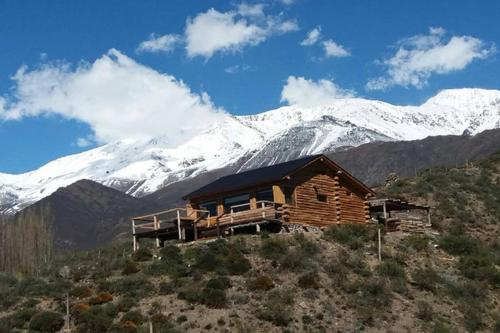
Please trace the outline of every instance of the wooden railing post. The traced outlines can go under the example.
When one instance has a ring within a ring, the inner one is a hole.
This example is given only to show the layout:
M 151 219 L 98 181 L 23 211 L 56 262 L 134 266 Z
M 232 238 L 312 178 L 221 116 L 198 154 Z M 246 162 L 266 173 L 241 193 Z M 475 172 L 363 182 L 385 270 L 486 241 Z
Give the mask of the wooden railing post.
M 181 224 L 180 217 L 180 212 L 181 211 L 177 210 L 177 220 L 178 234 L 179 240 L 182 240 L 181 226 L 179 225 Z
M 154 224 L 154 229 L 156 232 L 156 247 L 159 248 L 160 246 L 160 240 L 158 236 L 159 224 L 158 218 L 155 214 L 155 216 L 153 216 Z
M 234 221 L 233 212 L 234 214 L 234 210 L 231 206 L 230 215 L 230 220 L 232 224 Z
M 135 221 L 136 220 L 132 219 L 133 240 L 133 251 L 135 252 L 137 249 L 137 239 L 135 233 L 136 233 L 135 226 Z

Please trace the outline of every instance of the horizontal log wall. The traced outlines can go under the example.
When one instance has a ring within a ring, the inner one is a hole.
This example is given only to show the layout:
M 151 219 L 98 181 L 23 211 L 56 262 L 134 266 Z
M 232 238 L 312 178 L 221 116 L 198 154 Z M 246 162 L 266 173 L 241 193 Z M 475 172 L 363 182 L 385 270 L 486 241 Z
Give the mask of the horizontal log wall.
M 342 223 L 366 223 L 369 218 L 368 206 L 365 197 L 366 193 L 361 193 L 356 189 L 351 186 L 350 183 L 341 177 L 340 176 L 338 194 L 341 208 L 340 209 L 340 219 Z
M 292 178 L 288 183 L 295 186 L 295 205 L 287 205 L 286 210 L 287 222 L 301 224 L 323 227 L 341 223 L 366 223 L 369 216 L 365 199 L 366 193 L 363 193 L 344 178 L 342 174 L 339 175 L 333 170 L 316 166 L 311 166 Z M 317 197 L 317 193 L 326 196 L 326 202 L 319 201 Z

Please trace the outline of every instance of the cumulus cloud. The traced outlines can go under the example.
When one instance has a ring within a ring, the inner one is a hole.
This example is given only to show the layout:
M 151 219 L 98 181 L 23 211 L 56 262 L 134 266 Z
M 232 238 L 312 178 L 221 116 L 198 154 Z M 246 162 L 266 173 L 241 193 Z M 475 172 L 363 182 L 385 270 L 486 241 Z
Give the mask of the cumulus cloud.
M 345 49 L 342 45 L 338 44 L 332 40 L 330 39 L 323 42 L 323 46 L 325 54 L 325 57 L 346 57 L 351 55 L 349 51 Z
M 485 59 L 495 52 L 495 45 L 488 45 L 483 41 L 477 38 L 469 36 L 452 36 L 447 39 L 446 32 L 443 28 L 430 28 L 428 35 L 418 35 L 403 39 L 397 43 L 397 52 L 391 57 L 379 62 L 382 66 L 386 68 L 386 72 L 383 76 L 371 79 L 366 83 L 366 89 L 371 90 L 383 90 L 397 85 L 405 87 L 413 86 L 417 88 L 421 88 L 428 84 L 429 78 L 434 74 L 445 74 L 465 69 L 473 61 L 479 59 Z
M 133 60 L 115 49 L 111 49 L 108 53 L 91 63 L 80 63 L 76 68 L 66 63 L 56 63 L 46 64 L 31 70 L 26 67 L 21 67 L 12 79 L 14 83 L 11 95 L 4 97 L 3 106 L 0 110 L 0 119 L 9 120 L 48 114 L 55 114 L 89 124 L 97 142 L 103 143 L 127 138 L 138 139 L 161 135 L 165 136 L 175 144 L 189 137 L 194 132 L 207 127 L 223 115 L 224 111 L 214 106 L 207 94 L 203 93 L 199 94 L 192 92 L 186 84 L 172 76 L 160 73 Z
M 305 46 L 310 46 L 315 44 L 319 41 L 321 33 L 321 27 L 319 26 L 315 27 L 315 28 L 308 32 L 307 36 L 300 44 L 300 45 Z
M 174 34 L 169 34 L 158 36 L 154 33 L 149 36 L 148 39 L 140 43 L 136 51 L 143 52 L 150 52 L 154 53 L 163 52 L 169 52 L 174 50 L 176 46 L 181 40 L 181 36 Z
M 212 8 L 207 11 L 187 20 L 185 31 L 185 38 L 187 55 L 190 57 L 202 56 L 208 59 L 216 52 L 234 52 L 241 51 L 244 47 L 257 45 L 273 35 L 281 34 L 293 31 L 298 30 L 298 25 L 296 21 L 283 19 L 282 15 L 275 16 L 264 14 L 264 5 L 251 5 L 243 4 L 238 6 L 236 10 L 232 10 L 227 12 L 220 12 Z
M 337 99 L 353 97 L 355 95 L 353 91 L 340 88 L 337 84 L 330 80 L 322 79 L 316 81 L 302 77 L 289 76 L 286 83 L 281 92 L 281 102 L 284 102 L 290 105 L 298 105 L 304 107 L 311 107 L 327 105 Z

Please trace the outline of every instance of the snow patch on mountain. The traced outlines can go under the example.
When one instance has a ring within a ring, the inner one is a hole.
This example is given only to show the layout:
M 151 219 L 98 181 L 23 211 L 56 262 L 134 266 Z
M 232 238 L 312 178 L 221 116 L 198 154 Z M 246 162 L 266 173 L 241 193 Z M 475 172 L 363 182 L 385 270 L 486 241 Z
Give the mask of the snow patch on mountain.
M 437 135 L 458 135 L 465 133 L 473 135 L 488 129 L 500 128 L 500 90 L 455 89 L 442 91 L 419 106 L 398 106 L 379 101 L 356 98 L 339 99 L 326 106 L 311 108 L 288 106 L 250 116 L 224 116 L 211 126 L 188 140 L 174 147 L 166 136 L 142 141 L 121 140 L 82 153 L 59 158 L 33 171 L 17 175 L 0 173 L 0 211 L 12 213 L 56 191 L 59 187 L 66 186 L 81 179 L 90 179 L 136 196 L 141 196 L 150 193 L 171 183 L 231 164 L 245 156 L 249 157 L 241 170 L 277 163 L 310 154 L 349 148 L 373 141 L 414 140 Z

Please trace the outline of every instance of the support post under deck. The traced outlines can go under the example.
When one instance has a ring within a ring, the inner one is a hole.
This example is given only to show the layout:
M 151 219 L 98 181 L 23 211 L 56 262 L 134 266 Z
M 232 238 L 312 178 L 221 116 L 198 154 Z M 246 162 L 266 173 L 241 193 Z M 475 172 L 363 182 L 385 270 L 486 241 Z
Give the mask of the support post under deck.
M 135 233 L 135 222 L 132 218 L 132 227 L 133 233 L 132 231 L 133 239 L 133 251 L 135 252 L 137 249 L 137 239 Z
M 156 233 L 156 247 L 159 248 L 160 246 L 160 240 L 158 234 L 158 229 L 160 229 L 159 222 L 157 217 L 156 215 L 153 217 L 154 221 L 154 228 L 157 232 Z
M 181 211 L 177 210 L 177 220 L 178 234 L 179 240 L 182 240 L 182 234 L 180 224 L 181 223 L 180 218 L 180 212 Z

